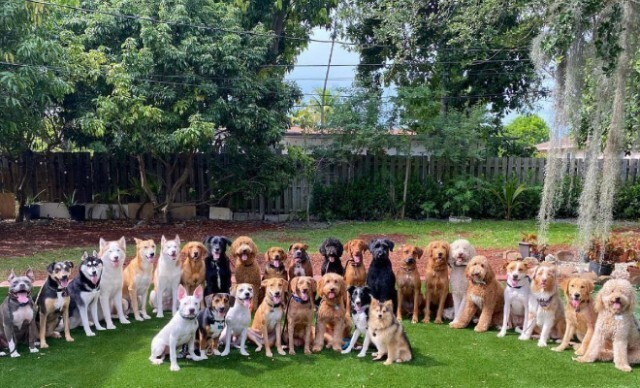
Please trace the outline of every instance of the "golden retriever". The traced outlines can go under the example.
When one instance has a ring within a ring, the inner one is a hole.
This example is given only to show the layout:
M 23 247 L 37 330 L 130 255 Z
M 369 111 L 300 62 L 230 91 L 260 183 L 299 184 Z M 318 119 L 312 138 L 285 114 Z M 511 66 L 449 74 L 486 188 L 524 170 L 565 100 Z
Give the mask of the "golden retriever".
M 437 305 L 437 310 L 434 322 L 438 324 L 442 323 L 442 318 L 449 289 L 449 276 L 447 264 L 449 257 L 450 245 L 444 241 L 434 241 L 429 243 L 426 249 L 426 257 L 427 263 L 425 275 L 425 294 L 424 323 L 429 323 L 431 318 L 431 309 L 432 305 Z
M 235 258 L 235 280 L 236 284 L 247 283 L 252 285 L 254 291 L 251 306 L 251 312 L 255 312 L 258 306 L 258 300 L 261 283 L 261 275 L 259 266 L 255 259 L 258 252 L 258 248 L 251 238 L 246 236 L 240 236 L 233 241 L 230 249 L 232 257 Z
M 397 297 L 398 299 L 396 315 L 397 320 L 401 321 L 403 312 L 412 313 L 412 323 L 417 323 L 420 308 L 424 305 L 421 288 L 422 284 L 417 267 L 417 262 L 422 256 L 424 252 L 421 248 L 411 245 L 403 245 L 401 249 L 403 261 L 402 265 L 396 272 Z
M 318 310 L 316 320 L 315 340 L 313 348 L 313 352 L 319 352 L 323 347 L 325 340 L 325 332 L 327 335 L 326 340 L 328 347 L 332 347 L 334 351 L 341 352 L 343 334 L 347 325 L 345 301 L 346 288 L 343 276 L 333 273 L 327 273 L 322 277 L 318 283 L 318 296 L 322 298 Z
M 285 265 L 287 261 L 287 255 L 285 251 L 280 247 L 272 247 L 267 250 L 264 256 L 265 260 L 265 268 L 263 278 L 263 280 L 274 278 L 279 278 L 284 280 L 288 280 L 288 274 Z
M 581 343 L 574 353 L 579 356 L 583 355 L 588 347 L 593 334 L 597 315 L 590 295 L 594 289 L 594 283 L 588 279 L 575 277 L 566 280 L 563 285 L 563 290 L 567 303 L 565 307 L 565 315 L 566 327 L 562 343 L 558 346 L 551 349 L 558 352 L 564 351 L 576 334 Z
M 361 287 L 366 284 L 366 268 L 364 264 L 364 252 L 368 250 L 368 244 L 364 241 L 360 239 L 353 239 L 345 242 L 344 249 L 349 257 L 345 264 L 345 273 L 344 277 L 347 288 L 351 286 Z
M 503 287 L 496 279 L 488 259 L 484 256 L 475 256 L 468 264 L 466 270 L 466 275 L 468 279 L 468 286 L 465 304 L 462 308 L 461 314 L 459 319 L 450 323 L 450 327 L 458 329 L 465 328 L 471 321 L 479 308 L 481 312 L 478 322 L 474 330 L 477 332 L 486 332 L 491 324 L 497 326 L 502 322 L 504 299 L 504 292 Z
M 180 259 L 182 272 L 181 279 L 181 283 L 187 291 L 187 295 L 192 295 L 196 288 L 202 284 L 204 288 L 205 276 L 205 265 L 204 260 L 208 253 L 207 249 L 202 243 L 195 241 L 190 241 L 180 250 Z
M 312 277 L 306 276 L 299 276 L 292 279 L 290 284 L 291 298 L 288 306 L 286 319 L 287 321 L 288 339 L 289 355 L 296 355 L 295 346 L 299 346 L 304 345 L 304 354 L 311 354 L 312 333 L 314 309 L 314 299 L 316 291 L 316 282 Z
M 259 334 L 262 340 L 258 345 L 256 352 L 260 352 L 263 344 L 265 348 L 265 353 L 267 357 L 272 357 L 271 345 L 274 343 L 278 354 L 282 355 L 286 354 L 282 347 L 281 334 L 281 324 L 284 311 L 283 302 L 284 296 L 288 286 L 288 282 L 281 278 L 274 278 L 263 280 L 261 284 L 265 291 L 265 295 L 264 299 L 258 308 L 254 317 L 251 329 L 254 333 Z

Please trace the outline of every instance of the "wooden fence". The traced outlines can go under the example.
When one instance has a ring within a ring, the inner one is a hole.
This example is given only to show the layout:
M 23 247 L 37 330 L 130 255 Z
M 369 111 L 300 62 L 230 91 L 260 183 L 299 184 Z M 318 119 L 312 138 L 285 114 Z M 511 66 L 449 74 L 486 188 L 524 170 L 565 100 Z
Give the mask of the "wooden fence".
M 108 154 L 70 153 L 53 153 L 48 155 L 40 154 L 28 154 L 19 160 L 0 156 L 0 192 L 11 192 L 17 185 L 21 168 L 28 166 L 31 173 L 26 182 L 25 193 L 31 195 L 42 192 L 39 199 L 45 201 L 60 202 L 75 191 L 75 199 L 81 203 L 109 200 L 118 189 L 133 192 L 139 176 L 137 161 L 132 157 L 120 157 Z M 413 178 L 423 182 L 431 178 L 437 181 L 444 181 L 462 175 L 472 176 L 487 180 L 505 176 L 514 177 L 530 185 L 542 185 L 544 178 L 545 159 L 535 158 L 488 158 L 484 160 L 455 163 L 426 156 L 413 156 L 410 161 L 410 170 Z M 327 164 L 318 170 L 314 182 L 327 185 L 342 182 L 348 182 L 361 178 L 403 180 L 408 160 L 406 156 L 353 156 L 352 161 Z M 256 197 L 248 199 L 238 195 L 231 196 L 228 203 L 233 211 L 252 215 L 275 214 L 288 214 L 305 212 L 307 200 L 312 191 L 312 183 L 300 176 L 292 179 L 288 187 L 280 195 L 269 198 Z M 193 202 L 210 196 L 213 165 L 228 165 L 234 161 L 221 155 L 199 154 L 194 158 L 187 184 L 177 193 L 176 202 Z M 640 177 L 640 161 L 636 159 L 626 159 L 621 162 L 620 177 L 622 182 L 637 182 Z M 181 172 L 180 168 L 169 175 L 166 166 L 149 157 L 144 160 L 148 171 L 152 176 L 175 180 Z M 564 159 L 565 173 L 572 176 L 582 176 L 586 168 L 584 159 Z M 185 158 L 179 160 L 179 166 L 185 167 Z

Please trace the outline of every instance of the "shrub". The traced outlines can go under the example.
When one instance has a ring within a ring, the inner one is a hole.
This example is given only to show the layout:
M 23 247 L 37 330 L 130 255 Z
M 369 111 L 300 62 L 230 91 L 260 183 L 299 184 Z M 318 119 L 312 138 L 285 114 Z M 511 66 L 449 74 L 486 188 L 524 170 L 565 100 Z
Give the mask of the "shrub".
M 640 218 L 640 184 L 628 184 L 621 187 L 616 194 L 614 205 L 614 217 L 620 219 L 636 219 Z
M 326 186 L 319 184 L 314 186 L 311 212 L 323 220 L 347 219 L 354 220 L 376 220 L 394 216 L 396 208 L 390 194 L 391 189 L 388 182 L 365 179 L 358 179 L 351 183 L 337 183 Z

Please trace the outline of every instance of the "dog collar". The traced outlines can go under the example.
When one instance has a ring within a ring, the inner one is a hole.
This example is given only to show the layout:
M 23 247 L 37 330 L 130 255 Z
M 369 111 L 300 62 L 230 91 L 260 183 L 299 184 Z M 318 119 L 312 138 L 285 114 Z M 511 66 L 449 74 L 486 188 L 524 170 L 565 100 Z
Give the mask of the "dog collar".
M 281 307 L 282 303 L 281 302 L 276 304 L 272 304 L 266 303 L 268 304 L 271 309 L 272 307 L 272 309 Z
M 508 281 L 506 283 L 508 287 L 515 289 L 519 289 L 523 287 L 523 285 L 518 286 L 514 286 L 510 285 Z M 526 278 L 522 278 L 530 281 L 531 279 L 527 276 L 524 277 Z
M 554 295 L 552 294 L 547 300 L 538 298 L 537 300 L 540 306 L 544 308 L 549 306 Z
M 67 287 L 61 288 L 52 286 L 48 280 L 45 285 L 49 288 L 55 291 L 56 293 L 60 292 L 63 297 L 65 297 L 69 296 L 68 290 Z
M 195 315 L 192 317 L 184 316 L 181 312 L 180 316 L 184 319 L 187 320 L 193 320 L 197 317 Z
M 299 297 L 294 294 L 292 294 L 292 299 L 296 302 L 300 304 L 305 304 L 309 303 L 310 299 L 309 299 L 305 301 Z

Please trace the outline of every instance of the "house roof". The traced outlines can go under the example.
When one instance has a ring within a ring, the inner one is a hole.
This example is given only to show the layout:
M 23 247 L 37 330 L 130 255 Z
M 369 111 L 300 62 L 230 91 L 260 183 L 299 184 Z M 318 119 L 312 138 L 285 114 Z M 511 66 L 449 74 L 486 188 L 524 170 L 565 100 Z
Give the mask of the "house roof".
M 575 144 L 571 138 L 567 136 L 560 139 L 560 149 L 566 150 L 571 149 L 577 148 Z M 548 151 L 551 149 L 551 141 L 547 141 L 547 142 L 540 143 L 536 145 L 536 149 L 539 151 L 543 152 Z
M 304 128 L 297 126 L 292 126 L 287 129 L 285 134 L 290 136 L 311 135 L 332 135 L 329 133 L 327 133 L 321 130 L 316 129 L 312 128 Z M 399 128 L 394 128 L 388 131 L 390 135 L 415 135 L 415 132 L 406 130 Z

